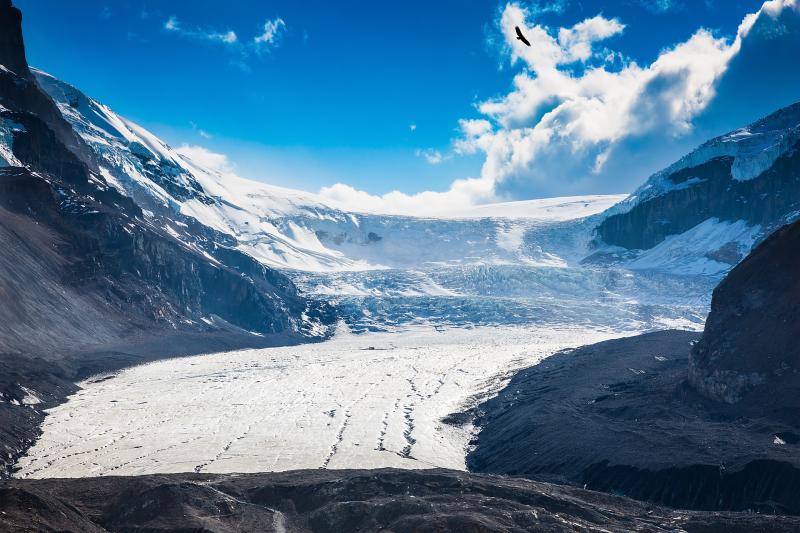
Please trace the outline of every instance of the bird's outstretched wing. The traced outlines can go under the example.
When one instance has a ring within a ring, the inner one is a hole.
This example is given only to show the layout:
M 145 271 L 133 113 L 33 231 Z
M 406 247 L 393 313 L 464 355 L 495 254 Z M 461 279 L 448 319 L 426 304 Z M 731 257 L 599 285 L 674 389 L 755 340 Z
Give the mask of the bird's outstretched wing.
M 519 40 L 527 46 L 531 47 L 531 44 L 525 37 L 518 26 L 515 26 L 516 36 L 517 34 L 517 40 Z

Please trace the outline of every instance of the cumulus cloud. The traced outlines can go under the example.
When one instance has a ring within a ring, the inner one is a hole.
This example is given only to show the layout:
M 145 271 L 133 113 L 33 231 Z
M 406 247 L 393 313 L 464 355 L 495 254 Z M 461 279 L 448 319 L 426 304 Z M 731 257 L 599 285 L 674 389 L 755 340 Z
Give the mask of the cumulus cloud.
M 477 203 L 485 203 L 493 198 L 493 194 L 486 181 L 479 179 L 462 179 L 454 182 L 447 191 L 441 192 L 427 191 L 415 194 L 406 194 L 399 191 L 394 191 L 381 195 L 374 195 L 356 189 L 346 184 L 338 183 L 329 187 L 322 187 L 319 195 L 354 209 L 393 214 L 404 214 L 426 216 L 471 206 Z
M 613 48 L 614 38 L 625 31 L 627 21 L 598 15 L 565 27 L 547 27 L 537 22 L 538 10 L 511 2 L 501 10 L 497 24 L 503 33 L 506 59 L 519 69 L 507 94 L 478 103 L 475 116 L 461 120 L 451 151 L 419 150 L 416 155 L 435 165 L 452 156 L 482 155 L 483 161 L 479 175 L 457 180 L 445 191 L 408 194 L 397 191 L 375 196 L 341 183 L 321 189 L 320 195 L 352 207 L 392 213 L 427 214 L 495 201 L 575 194 L 630 191 L 652 173 L 710 136 L 738 127 L 800 97 L 800 70 L 793 67 L 800 44 L 800 0 L 768 0 L 758 12 L 745 16 L 735 36 L 723 37 L 701 27 L 686 40 L 665 48 L 650 64 L 639 64 Z M 194 152 L 192 158 L 205 158 L 209 167 L 230 169 L 228 159 L 212 153 Z M 514 26 L 521 27 L 533 46 L 527 48 L 515 39 Z M 181 147 L 188 155 L 198 147 Z
M 230 30 L 224 31 L 209 30 L 193 27 L 184 27 L 177 18 L 176 16 L 170 16 L 164 24 L 164 29 L 170 32 L 173 32 L 184 37 L 195 39 L 222 43 L 228 45 L 237 43 L 238 38 L 235 32 Z
M 518 188 L 547 191 L 557 184 L 562 187 L 565 180 L 583 184 L 601 173 L 613 154 L 615 145 L 629 138 L 653 134 L 681 135 L 691 129 L 692 120 L 714 97 L 714 85 L 738 47 L 738 39 L 732 43 L 705 30 L 699 30 L 685 42 L 664 51 L 651 65 L 641 66 L 627 59 L 621 68 L 607 64 L 608 53 L 597 44 L 623 32 L 625 27 L 622 22 L 599 15 L 567 28 L 549 28 L 530 22 L 529 13 L 519 4 L 508 4 L 502 13 L 500 23 L 505 32 L 512 62 L 523 62 L 524 69 L 514 78 L 514 89 L 506 96 L 480 104 L 479 110 L 495 128 L 484 125 L 482 134 L 466 128 L 458 145 L 462 151 L 485 153 L 481 178 L 496 184 L 499 192 L 513 193 Z M 526 47 L 514 40 L 514 26 L 522 27 L 533 46 Z
M 725 89 L 723 119 L 710 120 L 709 106 L 717 99 L 719 84 L 733 64 L 741 73 L 728 76 L 727 86 L 749 86 L 759 94 L 787 93 L 784 99 L 799 98 L 792 60 L 781 56 L 782 67 L 764 60 L 774 54 L 796 54 L 800 41 L 800 0 L 768 0 L 757 13 L 746 15 L 734 37 L 727 39 L 701 27 L 685 41 L 664 49 L 651 64 L 641 65 L 612 49 L 613 38 L 625 31 L 625 22 L 600 14 L 567 27 L 556 28 L 540 25 L 536 18 L 543 8 L 538 4 L 508 3 L 501 12 L 498 21 L 510 63 L 521 67 L 508 94 L 477 104 L 480 116 L 459 121 L 460 134 L 453 142 L 453 153 L 462 155 L 481 154 L 485 158 L 479 176 L 454 182 L 447 191 L 406 195 L 396 191 L 378 197 L 341 184 L 323 189 L 322 194 L 345 203 L 392 211 L 423 212 L 433 205 L 453 207 L 492 201 L 557 195 L 628 191 L 645 180 L 648 175 L 706 138 L 701 135 L 718 134 L 738 126 L 744 110 L 753 109 L 753 95 Z M 778 77 L 756 85 L 746 77 L 759 64 Z M 435 164 L 445 155 L 434 151 L 420 151 L 416 154 Z M 519 26 L 533 45 L 528 48 L 515 39 L 514 26 Z M 649 2 L 660 9 L 675 8 L 676 2 L 657 0 Z M 770 98 L 760 98 L 767 105 L 778 105 Z M 699 122 L 707 129 L 696 132 Z M 744 48 L 752 51 L 737 57 Z
M 483 102 L 477 108 L 484 118 L 461 122 L 462 137 L 454 144 L 461 153 L 482 153 L 485 157 L 480 178 L 491 183 L 497 196 L 507 198 L 554 194 L 607 191 L 617 183 L 628 189 L 632 181 L 643 182 L 642 166 L 624 166 L 634 144 L 652 147 L 657 139 L 670 143 L 693 134 L 696 121 L 715 98 L 717 86 L 761 12 L 774 14 L 787 7 L 797 8 L 796 0 L 774 0 L 766 3 L 760 12 L 745 17 L 735 37 L 731 39 L 717 36 L 710 31 L 700 28 L 687 40 L 666 49 L 649 65 L 641 65 L 608 48 L 607 40 L 625 31 L 624 22 L 599 15 L 565 28 L 551 28 L 540 25 L 522 5 L 512 3 L 506 6 L 500 17 L 511 62 L 523 66 L 514 79 L 512 91 L 502 97 Z M 529 48 L 515 40 L 514 26 L 521 27 L 532 44 Z

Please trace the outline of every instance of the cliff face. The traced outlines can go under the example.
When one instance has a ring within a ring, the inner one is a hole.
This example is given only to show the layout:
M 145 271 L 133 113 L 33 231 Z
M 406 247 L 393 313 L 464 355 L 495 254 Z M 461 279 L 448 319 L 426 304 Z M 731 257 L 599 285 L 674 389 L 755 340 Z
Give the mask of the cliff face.
M 0 64 L 11 70 L 21 76 L 30 75 L 26 61 L 21 24 L 22 19 L 22 15 L 19 10 L 12 6 L 11 0 L 0 0 Z
M 759 246 L 723 280 L 714 291 L 711 310 L 702 339 L 691 351 L 689 378 L 694 387 L 709 398 L 723 402 L 740 404 L 741 409 L 773 413 L 780 418 L 796 420 L 800 396 L 800 287 L 800 221 L 780 229 Z

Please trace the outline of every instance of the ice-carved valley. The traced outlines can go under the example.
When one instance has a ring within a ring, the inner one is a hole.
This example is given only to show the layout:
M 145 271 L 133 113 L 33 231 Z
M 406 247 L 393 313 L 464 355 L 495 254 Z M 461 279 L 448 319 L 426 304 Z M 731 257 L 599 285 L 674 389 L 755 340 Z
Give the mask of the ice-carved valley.
M 343 319 L 334 338 L 304 345 L 212 354 L 162 361 L 87 380 L 68 402 L 49 411 L 42 436 L 19 465 L 18 477 L 74 477 L 172 472 L 247 472 L 318 468 L 465 468 L 465 454 L 474 430 L 469 421 L 448 424 L 447 415 L 463 412 L 500 390 L 517 369 L 533 365 L 560 350 L 649 330 L 669 328 L 700 329 L 705 317 L 712 279 L 598 268 L 467 264 L 404 270 L 326 273 L 294 273 L 304 291 L 335 299 Z
M 96 377 L 80 384 L 82 389 L 67 402 L 49 411 L 41 438 L 18 463 L 18 477 L 72 477 L 177 472 L 247 472 L 318 468 L 465 468 L 465 455 L 474 430 L 469 420 L 448 424 L 448 415 L 464 412 L 500 390 L 517 369 L 533 365 L 560 350 L 651 330 L 671 328 L 701 329 L 716 277 L 581 263 L 595 221 L 554 212 L 551 219 L 470 218 L 466 219 L 405 218 L 388 220 L 403 230 L 384 239 L 406 255 L 406 266 L 330 271 L 290 270 L 290 275 L 305 295 L 334 302 L 341 320 L 335 336 L 327 341 L 294 346 L 213 354 L 167 360 L 124 370 L 116 375 Z M 432 253 L 412 255 L 416 247 L 437 241 L 441 235 L 450 236 L 442 246 L 450 261 L 429 260 Z M 477 249 L 503 249 L 505 256 L 471 256 Z
M 18 477 L 73 477 L 171 472 L 255 472 L 305 468 L 442 467 L 462 469 L 474 428 L 462 416 L 457 424 L 447 423 L 448 415 L 463 412 L 499 390 L 517 369 L 536 364 L 559 350 L 646 331 L 671 328 L 700 330 L 706 317 L 712 289 L 729 265 L 707 256 L 708 245 L 697 236 L 752 246 L 751 228 L 733 224 L 707 224 L 680 243 L 675 238 L 654 252 L 627 251 L 617 262 L 584 262 L 595 249 L 590 241 L 603 212 L 625 196 L 583 196 L 489 205 L 423 217 L 347 210 L 317 195 L 273 187 L 204 168 L 132 123 L 41 72 L 38 81 L 49 91 L 66 117 L 98 156 L 107 182 L 142 205 L 145 223 L 159 226 L 190 249 L 215 261 L 219 251 L 234 247 L 268 267 L 285 270 L 305 295 L 334 302 L 340 322 L 335 337 L 318 343 L 170 359 L 87 380 L 69 401 L 49 411 L 39 440 L 18 463 Z

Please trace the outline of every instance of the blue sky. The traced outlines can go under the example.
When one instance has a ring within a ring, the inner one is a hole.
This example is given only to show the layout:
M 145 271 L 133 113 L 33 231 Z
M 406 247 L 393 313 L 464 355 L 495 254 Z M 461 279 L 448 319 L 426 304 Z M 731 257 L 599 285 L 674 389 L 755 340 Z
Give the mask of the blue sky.
M 479 109 L 483 102 L 508 100 L 515 92 L 514 77 L 523 72 L 529 79 L 538 77 L 536 58 L 518 55 L 504 32 L 519 8 L 527 28 L 539 25 L 553 34 L 598 15 L 625 28 L 591 40 L 592 57 L 557 66 L 574 77 L 601 63 L 608 72 L 619 72 L 626 64 L 651 65 L 664 50 L 690 39 L 701 27 L 732 42 L 745 15 L 756 12 L 763 2 L 755 0 L 573 0 L 511 4 L 493 1 L 388 2 L 153 0 L 86 1 L 71 3 L 54 0 L 14 0 L 23 11 L 29 62 L 72 84 L 175 145 L 199 145 L 227 155 L 241 175 L 282 185 L 314 191 L 340 182 L 374 195 L 397 189 L 405 193 L 447 190 L 455 180 L 482 176 L 492 155 L 483 146 L 453 150 L 465 135 L 461 119 L 489 119 L 498 131 L 519 128 L 505 111 L 498 114 Z M 505 187 L 509 197 L 533 197 L 577 191 L 533 178 L 523 187 Z M 628 192 L 636 182 L 627 180 L 582 180 L 587 192 Z M 505 184 L 526 182 L 524 170 L 500 179 Z M 684 134 L 674 153 L 697 140 Z M 520 117 L 534 126 L 539 116 Z M 531 161 L 533 174 L 541 167 Z

